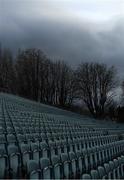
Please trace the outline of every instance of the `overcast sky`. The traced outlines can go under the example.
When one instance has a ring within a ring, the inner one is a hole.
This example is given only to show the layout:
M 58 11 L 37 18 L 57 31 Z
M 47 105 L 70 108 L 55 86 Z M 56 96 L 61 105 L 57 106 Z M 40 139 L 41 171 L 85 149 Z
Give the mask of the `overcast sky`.
M 99 61 L 107 63 L 117 65 L 119 72 L 123 73 L 124 63 L 124 0 L 0 0 L 0 40 L 3 46 L 6 46 L 10 48 L 15 51 L 20 47 L 22 48 L 29 47 L 34 47 L 41 48 L 49 57 L 57 59 L 63 59 L 74 65 L 83 61 Z

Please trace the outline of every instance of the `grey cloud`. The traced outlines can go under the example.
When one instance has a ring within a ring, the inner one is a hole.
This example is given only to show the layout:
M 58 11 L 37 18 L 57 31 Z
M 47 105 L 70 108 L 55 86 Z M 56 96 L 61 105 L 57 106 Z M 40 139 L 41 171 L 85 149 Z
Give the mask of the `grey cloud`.
M 121 20 L 120 17 L 114 22 L 111 28 L 111 21 L 110 24 L 110 28 L 106 29 L 106 23 L 99 31 L 97 25 L 85 21 L 85 22 L 73 21 L 73 19 L 69 22 L 63 19 L 63 21 L 56 19 L 47 18 L 43 16 L 37 17 L 39 16 L 26 17 L 26 13 L 23 14 L 20 10 L 18 14 L 16 8 L 14 13 L 14 8 L 12 5 L 11 8 L 8 7 L 8 12 L 4 13 L 5 17 L 3 16 L 0 17 L 0 40 L 4 46 L 6 46 L 15 51 L 19 48 L 34 47 L 41 48 L 47 55 L 53 59 L 57 59 L 58 58 L 63 59 L 67 61 L 72 65 L 76 65 L 82 61 L 100 61 L 110 64 L 115 64 L 118 68 L 119 72 L 123 73 L 124 61 L 124 40 L 123 33 L 124 33 L 123 16 Z

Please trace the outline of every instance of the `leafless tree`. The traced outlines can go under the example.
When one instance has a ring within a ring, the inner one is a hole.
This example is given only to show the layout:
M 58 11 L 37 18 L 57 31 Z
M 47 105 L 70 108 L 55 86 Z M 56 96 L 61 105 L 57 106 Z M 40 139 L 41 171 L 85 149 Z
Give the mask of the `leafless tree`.
M 78 68 L 76 72 L 76 78 L 77 82 L 76 85 L 77 87 L 77 91 L 79 98 L 83 99 L 83 100 L 90 111 L 95 117 L 100 117 L 104 115 L 105 106 L 107 102 L 108 101 L 112 98 L 111 93 L 112 90 L 115 86 L 115 79 L 116 71 L 114 67 L 108 67 L 104 64 L 94 63 L 82 63 Z
M 0 88 L 8 89 L 12 93 L 16 93 L 20 95 L 37 101 L 59 106 L 65 107 L 66 106 L 71 106 L 76 98 L 82 99 L 92 114 L 96 117 L 100 117 L 104 115 L 105 108 L 111 103 L 113 95 L 112 91 L 116 84 L 115 81 L 116 71 L 114 67 L 109 67 L 105 64 L 93 63 L 83 63 L 78 66 L 77 70 L 73 70 L 66 62 L 58 60 L 59 61 L 52 61 L 50 58 L 49 60 L 40 49 L 31 49 L 19 50 L 14 62 L 13 57 L 11 51 L 7 49 L 3 50 L 0 46 Z M 124 82 L 122 87 L 124 92 Z
M 15 71 L 14 67 L 13 58 L 11 51 L 8 49 L 2 49 L 1 47 L 0 54 L 0 88 L 4 89 L 8 92 L 15 93 L 16 89 L 14 82 L 15 80 Z
M 28 49 L 23 51 L 19 51 L 16 61 L 16 68 L 18 84 L 18 91 L 20 95 L 39 101 L 51 104 L 65 106 L 65 104 L 73 102 L 72 101 L 72 97 L 73 93 L 72 86 L 72 76 L 72 69 L 63 61 L 59 61 L 53 62 L 47 58 L 46 57 L 42 52 L 42 51 L 35 49 Z
M 43 86 L 43 80 L 42 80 L 44 75 L 43 74 L 44 68 L 43 70 L 43 65 L 46 58 L 44 54 L 43 54 L 41 50 L 33 49 L 26 49 L 28 50 L 20 51 L 19 50 L 18 55 L 16 61 L 16 68 L 18 83 L 18 91 L 20 95 L 25 96 L 29 98 L 31 98 L 37 101 L 40 101 L 42 94 L 41 90 Z
M 67 105 L 68 104 L 72 103 L 73 89 L 73 72 L 71 68 L 63 61 L 58 61 L 54 63 L 54 75 L 55 83 L 54 81 L 55 85 L 55 103 L 60 105 L 63 106 Z

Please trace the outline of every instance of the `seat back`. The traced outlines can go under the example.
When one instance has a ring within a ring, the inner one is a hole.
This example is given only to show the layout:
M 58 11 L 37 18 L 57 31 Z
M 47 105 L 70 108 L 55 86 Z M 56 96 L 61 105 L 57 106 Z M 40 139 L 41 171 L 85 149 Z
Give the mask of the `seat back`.
M 37 161 L 33 160 L 28 160 L 26 164 L 27 176 L 28 179 L 39 179 L 40 171 L 39 172 L 39 167 Z
M 26 162 L 29 160 L 30 160 L 31 155 L 30 146 L 27 144 L 22 144 L 24 143 L 20 144 L 20 148 L 22 157 L 22 160 L 23 166 L 26 166 Z
M 88 174 L 83 174 L 82 177 L 83 180 L 91 179 L 91 176 Z
M 20 155 L 18 147 L 15 145 L 8 145 L 8 153 L 9 157 L 10 167 L 12 170 L 13 178 L 14 178 L 18 175 L 17 172 L 18 174 L 18 169 L 20 162 Z
M 101 166 L 99 166 L 98 169 L 98 171 L 100 179 L 104 178 L 106 174 L 104 168 Z
M 69 152 L 69 157 L 71 164 L 71 170 L 73 174 L 73 178 L 75 178 L 77 173 L 77 164 L 76 161 L 77 163 L 76 159 L 77 161 L 76 156 L 74 152 Z
M 0 179 L 4 179 L 5 177 L 6 164 L 7 158 L 7 154 L 5 148 L 2 146 L 0 146 Z
M 62 177 L 61 169 L 61 165 L 59 156 L 54 155 L 51 159 L 52 160 L 53 172 L 53 178 L 57 179 L 61 179 Z
M 41 179 L 51 179 L 52 175 L 51 176 L 51 171 L 50 160 L 47 158 L 41 158 L 40 161 L 41 175 Z
M 40 142 L 40 157 L 47 157 L 45 158 L 49 157 L 49 151 L 47 150 L 49 150 L 48 147 L 47 143 L 45 142 Z
M 70 169 L 68 155 L 66 153 L 62 153 L 61 155 L 61 159 L 63 166 L 63 173 L 64 177 L 62 178 L 69 178 L 70 176 Z
M 95 180 L 95 179 L 99 179 L 99 174 L 97 170 L 91 170 L 91 178 Z
M 38 163 L 40 158 L 40 154 L 39 151 L 40 153 L 39 147 L 37 143 L 31 143 L 31 149 L 32 159 L 36 160 Z

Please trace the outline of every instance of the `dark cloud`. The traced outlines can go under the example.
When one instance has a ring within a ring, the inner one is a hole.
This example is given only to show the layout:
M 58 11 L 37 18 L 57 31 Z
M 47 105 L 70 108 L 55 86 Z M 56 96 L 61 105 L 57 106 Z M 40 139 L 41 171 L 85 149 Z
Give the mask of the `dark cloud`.
M 19 6 L 17 2 L 7 7 L 1 3 L 1 7 L 3 7 L 0 13 L 0 40 L 4 46 L 11 48 L 15 52 L 19 48 L 34 47 L 41 48 L 47 55 L 53 59 L 63 59 L 67 61 L 72 65 L 76 65 L 82 61 L 99 61 L 107 63 L 117 65 L 119 72 L 123 73 L 124 59 L 124 32 L 123 17 L 119 16 L 116 20 L 112 19 L 105 23 L 101 24 L 94 24 L 96 23 L 85 21 L 87 20 L 78 21 L 74 18 L 73 22 L 73 17 L 67 20 L 65 14 L 63 14 L 63 18 L 51 16 L 44 14 L 45 10 L 40 14 L 34 14 L 37 12 L 32 10 L 34 9 L 29 7 L 30 5 L 24 4 L 17 9 L 15 8 Z M 5 0 L 6 4 L 7 6 L 7 0 Z M 27 13 L 25 12 L 27 8 Z

